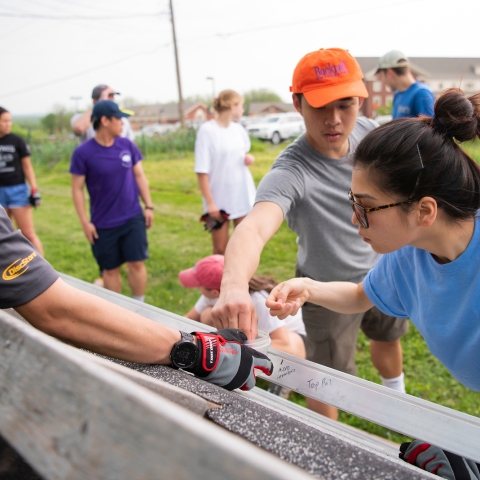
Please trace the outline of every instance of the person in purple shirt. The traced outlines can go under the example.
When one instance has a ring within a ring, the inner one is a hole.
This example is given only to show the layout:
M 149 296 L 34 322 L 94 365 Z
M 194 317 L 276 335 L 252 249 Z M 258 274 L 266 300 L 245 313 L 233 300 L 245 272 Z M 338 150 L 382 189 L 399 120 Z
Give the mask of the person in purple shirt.
M 126 263 L 128 280 L 134 299 L 144 301 L 147 278 L 147 273 L 144 260 L 148 258 L 148 247 L 146 231 L 153 224 L 153 209 L 147 180 L 142 167 L 142 156 L 134 143 L 127 139 L 120 137 L 123 125 L 122 118 L 130 115 L 121 110 L 116 103 L 107 100 L 96 103 L 92 113 L 93 126 L 96 133 L 95 137 L 76 148 L 72 156 L 70 171 L 72 175 L 72 192 L 74 204 L 86 237 L 92 246 L 93 254 L 103 273 L 104 284 L 107 289 L 121 293 L 122 282 L 120 272 L 122 264 Z M 91 220 L 87 217 L 84 192 L 85 184 L 89 193 Z M 139 195 L 145 204 L 144 212 L 139 202 Z

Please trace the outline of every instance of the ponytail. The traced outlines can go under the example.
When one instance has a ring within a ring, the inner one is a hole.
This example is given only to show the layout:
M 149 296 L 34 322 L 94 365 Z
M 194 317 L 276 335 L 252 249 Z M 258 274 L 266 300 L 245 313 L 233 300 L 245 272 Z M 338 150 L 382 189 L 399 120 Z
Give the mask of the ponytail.
M 230 110 L 232 106 L 241 102 L 242 100 L 242 96 L 234 90 L 225 90 L 220 92 L 219 96 L 214 99 L 213 103 L 213 107 L 216 112 L 220 113 L 224 111 Z
M 402 118 L 385 124 L 369 133 L 359 144 L 352 158 L 354 168 L 366 169 L 378 188 L 400 200 L 418 200 L 426 196 L 432 197 L 451 220 L 457 221 L 475 218 L 480 207 L 480 167 L 458 143 L 473 140 L 480 136 L 480 93 L 467 98 L 460 89 L 448 89 L 436 100 L 434 108 L 434 117 Z M 400 207 L 406 211 L 413 208 L 412 204 L 406 204 Z

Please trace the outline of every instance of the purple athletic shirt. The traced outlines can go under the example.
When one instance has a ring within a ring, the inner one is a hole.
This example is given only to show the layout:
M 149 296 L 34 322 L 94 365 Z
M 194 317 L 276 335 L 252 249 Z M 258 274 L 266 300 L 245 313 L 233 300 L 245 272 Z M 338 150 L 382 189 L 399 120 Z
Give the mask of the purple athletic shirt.
M 75 149 L 71 161 L 70 173 L 77 175 L 85 176 L 86 184 L 90 199 L 91 222 L 98 228 L 113 228 L 121 225 L 133 217 L 142 213 L 142 208 L 139 202 L 139 192 L 133 172 L 133 166 L 143 158 L 135 144 L 126 138 L 116 137 L 113 146 L 106 147 L 99 144 L 92 138 Z

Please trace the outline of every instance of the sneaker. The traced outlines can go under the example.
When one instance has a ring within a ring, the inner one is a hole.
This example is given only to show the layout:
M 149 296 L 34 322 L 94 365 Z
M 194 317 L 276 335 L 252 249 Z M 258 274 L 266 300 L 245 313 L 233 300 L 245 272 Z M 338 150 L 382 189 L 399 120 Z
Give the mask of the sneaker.
M 288 399 L 290 394 L 291 390 L 285 387 L 271 383 L 267 391 L 282 398 L 287 399 Z
M 93 282 L 94 285 L 98 286 L 103 288 L 104 286 L 104 281 L 102 277 L 98 277 L 100 278 L 95 279 Z

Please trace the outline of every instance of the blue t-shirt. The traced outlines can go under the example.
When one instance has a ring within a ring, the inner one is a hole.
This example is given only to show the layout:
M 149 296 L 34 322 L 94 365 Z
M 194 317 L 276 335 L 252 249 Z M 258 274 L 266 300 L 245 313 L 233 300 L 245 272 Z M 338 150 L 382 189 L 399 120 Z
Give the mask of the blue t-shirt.
M 404 117 L 415 117 L 421 114 L 429 116 L 433 116 L 434 112 L 434 105 L 435 99 L 433 94 L 429 87 L 425 84 L 420 82 L 415 82 L 406 90 L 401 92 L 397 91 L 394 94 L 392 113 L 393 119 Z
M 135 144 L 126 138 L 116 137 L 112 146 L 106 147 L 101 145 L 93 138 L 76 148 L 72 156 L 71 162 L 70 173 L 77 175 L 85 176 L 86 185 L 90 198 L 90 204 L 91 222 L 98 228 L 113 228 L 121 225 L 138 214 L 142 213 L 142 209 L 138 199 L 139 193 L 132 167 L 143 158 Z
M 476 220 L 474 234 L 466 250 L 455 261 L 445 264 L 438 264 L 427 251 L 408 246 L 394 252 L 384 255 L 364 279 L 363 287 L 368 298 L 382 311 L 388 315 L 404 318 L 409 317 L 423 336 L 430 350 L 445 366 L 457 380 L 472 390 L 480 391 L 480 220 Z

